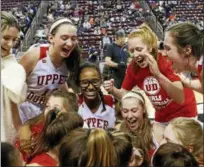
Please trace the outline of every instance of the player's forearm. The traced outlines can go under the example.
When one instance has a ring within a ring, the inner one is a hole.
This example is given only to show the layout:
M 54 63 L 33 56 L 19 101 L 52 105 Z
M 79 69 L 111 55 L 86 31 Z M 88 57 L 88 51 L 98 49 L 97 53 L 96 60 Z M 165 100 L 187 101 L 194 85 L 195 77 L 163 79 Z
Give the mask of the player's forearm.
M 188 87 L 198 92 L 203 93 L 202 85 L 200 81 L 201 80 L 190 80 L 190 78 L 187 85 L 186 83 L 186 87 Z
M 179 104 L 182 104 L 184 101 L 185 100 L 183 87 L 181 82 L 179 81 L 172 82 L 166 77 L 162 74 L 161 75 L 160 74 L 158 78 L 157 78 L 159 82 L 162 87 L 163 88 L 164 88 L 168 95 L 170 97 L 176 102 Z
M 127 93 L 127 91 L 123 89 L 118 89 L 115 87 L 113 87 L 112 93 L 115 98 L 119 101 L 121 101 L 122 97 Z

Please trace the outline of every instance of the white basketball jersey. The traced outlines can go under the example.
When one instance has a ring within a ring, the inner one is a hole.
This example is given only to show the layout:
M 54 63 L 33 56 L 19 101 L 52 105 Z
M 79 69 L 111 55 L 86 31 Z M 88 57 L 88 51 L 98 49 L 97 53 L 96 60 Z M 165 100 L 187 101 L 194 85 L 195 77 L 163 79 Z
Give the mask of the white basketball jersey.
M 60 67 L 56 68 L 54 66 L 51 61 L 50 57 L 48 53 L 48 47 L 50 46 L 41 45 L 40 48 L 40 57 L 34 69 L 31 73 L 27 78 L 27 82 L 28 88 L 26 101 L 22 104 L 20 106 L 20 116 L 23 123 L 27 120 L 32 118 L 42 113 L 42 109 L 45 103 L 46 98 L 55 90 L 61 85 L 65 83 L 68 77 L 68 70 L 65 63 L 63 63 Z
M 86 104 L 83 99 L 82 96 L 79 96 L 80 102 L 79 102 L 80 104 L 78 112 L 83 119 L 86 126 L 87 124 L 88 128 L 101 128 L 105 129 L 110 128 L 114 128 L 115 126 L 116 117 L 115 116 L 115 111 L 114 100 L 112 96 L 110 95 L 104 95 L 105 106 L 106 110 L 104 111 L 103 112 L 103 107 L 102 102 L 100 105 L 98 109 L 95 113 L 92 112 Z

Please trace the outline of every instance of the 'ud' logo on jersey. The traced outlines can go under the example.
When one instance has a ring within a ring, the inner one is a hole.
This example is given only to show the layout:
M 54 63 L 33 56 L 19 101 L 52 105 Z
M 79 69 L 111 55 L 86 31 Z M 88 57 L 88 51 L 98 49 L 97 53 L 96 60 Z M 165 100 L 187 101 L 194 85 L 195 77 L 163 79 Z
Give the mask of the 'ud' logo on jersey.
M 143 85 L 145 92 L 151 95 L 153 95 L 157 94 L 160 90 L 160 86 L 158 81 L 153 77 L 148 77 L 144 79 Z

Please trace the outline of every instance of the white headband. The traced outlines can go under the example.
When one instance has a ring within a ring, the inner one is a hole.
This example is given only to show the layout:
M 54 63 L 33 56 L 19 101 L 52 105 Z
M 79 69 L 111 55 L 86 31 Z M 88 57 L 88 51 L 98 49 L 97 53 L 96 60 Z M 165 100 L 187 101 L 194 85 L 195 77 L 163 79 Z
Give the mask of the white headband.
M 64 19 L 61 19 L 52 24 L 51 28 L 50 29 L 50 33 L 51 33 L 53 29 L 57 26 L 62 23 L 69 22 L 67 23 L 73 24 L 71 20 L 66 18 L 62 18 Z
M 139 99 L 141 101 L 142 101 L 143 104 L 145 104 L 145 102 L 143 98 L 142 99 L 142 95 L 140 95 L 140 93 L 135 92 L 131 91 L 129 92 L 122 97 L 122 101 L 123 100 L 127 98 L 132 97 Z

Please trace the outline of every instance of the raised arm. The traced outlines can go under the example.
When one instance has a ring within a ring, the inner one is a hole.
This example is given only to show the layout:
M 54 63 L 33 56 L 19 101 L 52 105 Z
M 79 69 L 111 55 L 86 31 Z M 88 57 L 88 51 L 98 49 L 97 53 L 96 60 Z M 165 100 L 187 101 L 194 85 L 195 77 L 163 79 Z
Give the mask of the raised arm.
M 184 101 L 185 100 L 183 86 L 181 81 L 173 81 L 173 82 L 163 74 L 159 70 L 157 61 L 153 58 L 153 56 L 147 53 L 146 52 L 146 57 L 149 64 L 149 68 L 151 72 L 157 79 L 162 87 L 163 88 L 164 88 L 168 95 L 170 97 L 176 102 L 179 104 L 182 104 Z

